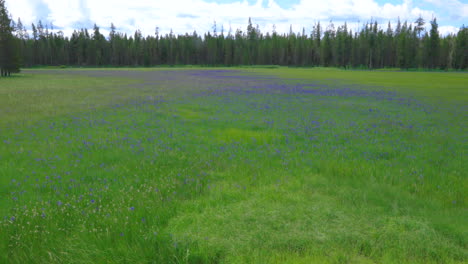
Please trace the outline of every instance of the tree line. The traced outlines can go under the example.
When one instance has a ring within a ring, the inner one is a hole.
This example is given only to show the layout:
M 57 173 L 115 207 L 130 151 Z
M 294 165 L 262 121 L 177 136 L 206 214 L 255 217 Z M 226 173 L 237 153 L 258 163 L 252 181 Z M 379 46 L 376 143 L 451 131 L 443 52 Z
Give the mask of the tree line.
M 385 30 L 376 21 L 367 23 L 357 33 L 350 30 L 346 24 L 336 27 L 331 23 L 324 29 L 319 22 L 314 25 L 312 32 L 294 33 L 291 27 L 290 33 L 280 34 L 275 31 L 264 33 L 249 20 L 245 32 L 241 29 L 217 32 L 216 22 L 211 32 L 200 35 L 196 32 L 189 34 L 177 35 L 172 32 L 162 35 L 156 27 L 155 35 L 145 36 L 138 29 L 132 36 L 117 31 L 112 23 L 108 37 L 102 34 L 96 24 L 90 33 L 87 28 L 76 30 L 69 37 L 40 22 L 32 25 L 31 36 L 19 18 L 17 22 L 9 21 L 13 38 L 9 39 L 16 52 L 3 52 L 10 54 L 19 54 L 17 63 L 27 67 L 42 65 L 95 66 L 145 66 L 168 65 L 200 65 L 223 66 L 256 65 L 311 66 L 366 68 L 370 69 L 387 67 L 441 69 L 466 69 L 468 65 L 468 29 L 464 26 L 455 34 L 440 37 L 436 17 L 430 23 L 430 30 L 426 33 L 424 20 L 420 18 L 414 23 L 398 21 L 394 29 L 389 22 Z

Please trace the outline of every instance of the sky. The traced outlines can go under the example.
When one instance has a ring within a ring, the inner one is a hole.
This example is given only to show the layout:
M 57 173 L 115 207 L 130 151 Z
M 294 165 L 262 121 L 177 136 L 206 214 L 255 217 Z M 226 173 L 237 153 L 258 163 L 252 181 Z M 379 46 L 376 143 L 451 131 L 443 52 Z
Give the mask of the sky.
M 309 34 L 316 21 L 326 28 L 332 22 L 335 27 L 341 25 L 346 21 L 351 29 L 358 30 L 365 22 L 377 21 L 385 30 L 389 21 L 394 25 L 398 17 L 403 21 L 413 22 L 420 16 L 424 18 L 429 30 L 429 22 L 433 17 L 437 18 L 440 33 L 444 35 L 457 32 L 462 25 L 468 26 L 468 0 L 307 0 L 130 0 L 6 0 L 7 8 L 15 21 L 19 18 L 27 28 L 31 28 L 31 23 L 36 23 L 40 20 L 45 24 L 52 25 L 57 32 L 59 30 L 70 36 L 74 29 L 86 28 L 91 29 L 95 23 L 100 27 L 102 33 L 107 34 L 111 23 L 115 25 L 118 31 L 131 34 L 139 28 L 144 35 L 154 35 L 157 26 L 160 33 L 166 34 L 172 30 L 176 34 L 192 33 L 196 30 L 199 35 L 213 30 L 215 21 L 218 34 L 223 30 L 226 35 L 231 28 L 233 33 L 238 29 L 245 31 L 250 16 L 254 25 L 258 25 L 262 32 L 271 32 L 275 26 L 277 32 L 289 32 L 291 26 L 295 33 L 304 30 Z

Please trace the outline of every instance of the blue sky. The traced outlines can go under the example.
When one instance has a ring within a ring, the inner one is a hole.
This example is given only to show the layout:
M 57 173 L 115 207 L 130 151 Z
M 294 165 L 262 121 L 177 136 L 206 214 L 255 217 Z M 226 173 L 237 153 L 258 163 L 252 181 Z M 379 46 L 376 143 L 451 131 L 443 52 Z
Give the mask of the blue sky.
M 218 32 L 240 29 L 245 30 L 248 18 L 252 17 L 253 23 L 258 25 L 263 32 L 272 30 L 274 24 L 278 32 L 288 32 L 291 25 L 294 31 L 298 32 L 305 28 L 306 32 L 310 32 L 314 23 L 320 21 L 325 28 L 331 20 L 336 27 L 346 21 L 351 29 L 357 29 L 364 23 L 372 19 L 378 21 L 384 28 L 390 20 L 393 24 L 398 17 L 412 23 L 420 14 L 428 23 L 433 16 L 437 17 L 441 33 L 444 34 L 457 32 L 459 27 L 464 24 L 468 26 L 468 0 L 315 0 L 161 0 L 6 0 L 7 7 L 15 20 L 20 17 L 27 26 L 40 20 L 48 24 L 52 23 L 57 30 L 61 30 L 68 36 L 73 29 L 85 27 L 91 28 L 95 22 L 106 33 L 112 21 L 120 31 L 131 33 L 138 29 L 142 31 L 144 35 L 153 34 L 157 26 L 163 34 L 168 33 L 171 29 L 178 34 L 195 31 L 202 33 L 212 30 L 214 21 L 216 21 Z

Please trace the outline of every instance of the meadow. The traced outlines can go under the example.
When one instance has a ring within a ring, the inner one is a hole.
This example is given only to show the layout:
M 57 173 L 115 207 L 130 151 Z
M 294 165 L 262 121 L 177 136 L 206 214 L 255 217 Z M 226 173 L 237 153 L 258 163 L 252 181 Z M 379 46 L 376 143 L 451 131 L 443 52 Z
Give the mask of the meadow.
M 0 263 L 468 263 L 467 156 L 468 74 L 459 72 L 353 71 L 336 69 L 306 68 L 200 68 L 162 69 L 85 69 L 25 70 L 22 74 L 0 80 Z

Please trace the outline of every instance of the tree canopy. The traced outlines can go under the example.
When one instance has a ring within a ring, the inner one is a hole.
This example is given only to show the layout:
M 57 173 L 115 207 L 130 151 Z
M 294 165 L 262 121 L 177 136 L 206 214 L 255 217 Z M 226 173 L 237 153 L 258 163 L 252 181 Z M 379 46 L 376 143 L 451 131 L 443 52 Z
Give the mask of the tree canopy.
M 358 32 L 351 31 L 346 24 L 336 27 L 332 22 L 325 29 L 317 22 L 313 27 L 313 31 L 296 33 L 291 29 L 287 34 L 278 34 L 274 26 L 272 33 L 264 33 L 249 19 L 246 29 L 229 30 L 226 35 L 223 28 L 219 31 L 214 21 L 213 30 L 201 36 L 196 32 L 177 35 L 172 32 L 162 36 L 156 26 L 155 35 L 143 36 L 139 29 L 132 35 L 118 32 L 114 24 L 109 25 L 111 29 L 108 36 L 104 36 L 96 24 L 91 32 L 84 28 L 75 30 L 70 37 L 60 32 L 51 31 L 52 26 L 41 22 L 31 25 L 32 31 L 31 38 L 21 20 L 14 24 L 16 28 L 6 32 L 16 32 L 15 38 L 24 66 L 51 65 L 92 66 L 145 66 L 168 65 L 221 65 L 225 66 L 248 65 L 318 66 L 375 68 L 394 67 L 402 68 L 463 69 L 468 67 L 467 28 L 463 26 L 456 35 L 440 36 L 436 19 L 430 20 L 431 30 L 426 32 L 423 19 L 419 18 L 413 23 L 398 21 L 395 30 L 390 24 L 383 26 L 374 21 L 364 24 Z M 2 15 L 2 19 L 9 22 L 7 15 Z
M 5 4 L 5 0 L 0 0 L 0 66 L 1 76 L 8 76 L 12 73 L 19 72 L 20 62 L 19 60 L 20 56 L 18 48 L 19 46 L 18 39 L 13 36 L 14 27 L 18 26 L 13 23 L 8 14 Z

